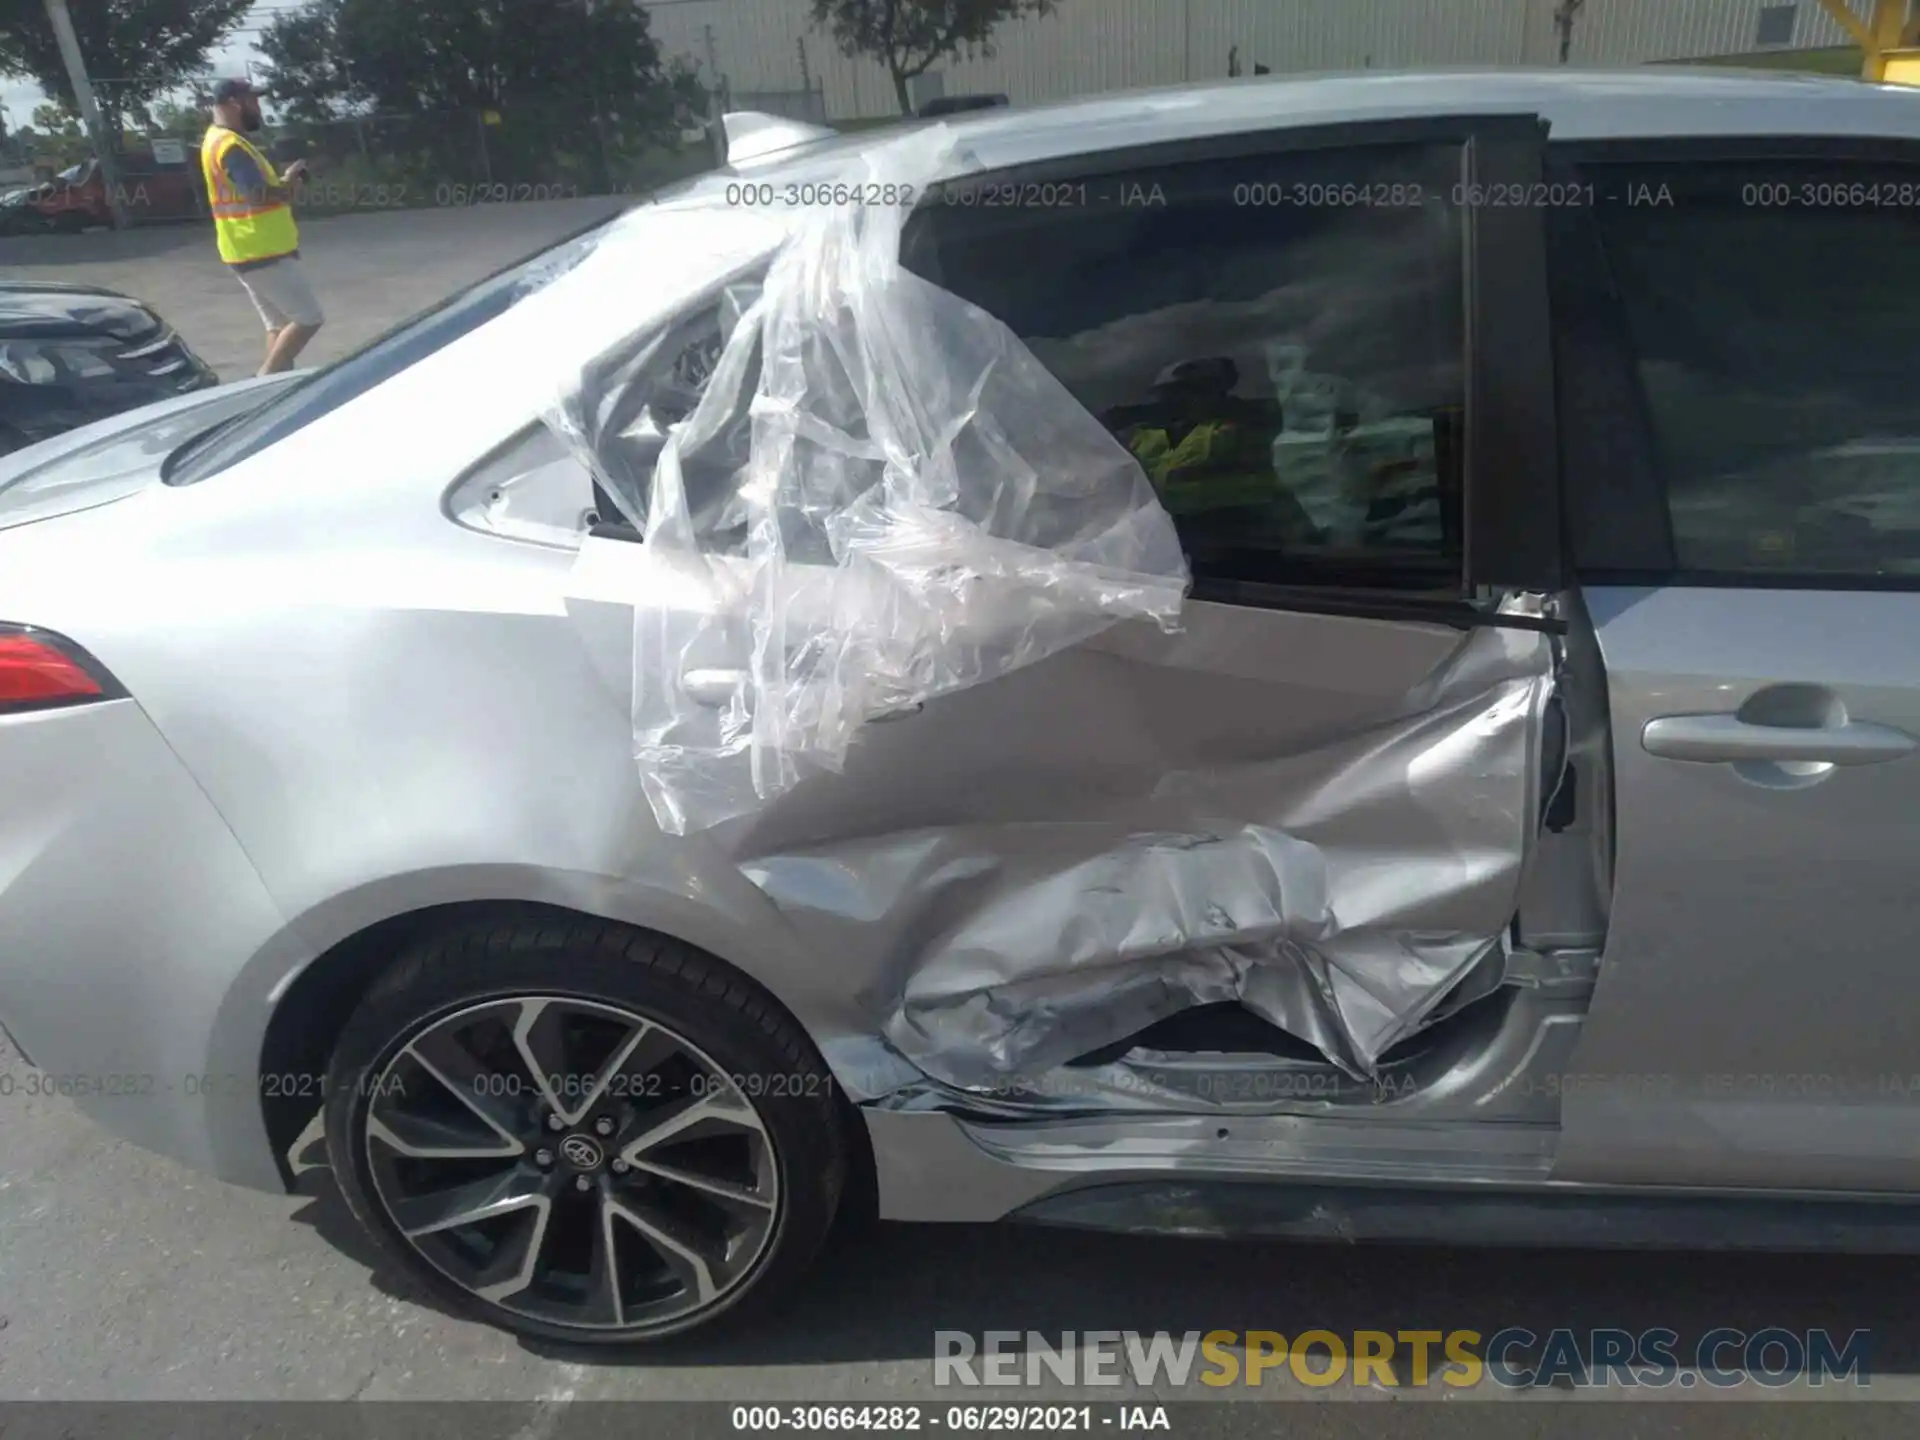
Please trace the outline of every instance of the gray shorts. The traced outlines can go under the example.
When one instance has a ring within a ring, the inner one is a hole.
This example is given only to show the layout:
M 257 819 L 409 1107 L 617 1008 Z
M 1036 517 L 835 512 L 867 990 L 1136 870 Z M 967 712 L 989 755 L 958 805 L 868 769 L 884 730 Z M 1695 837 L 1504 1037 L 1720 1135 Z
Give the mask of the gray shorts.
M 323 324 L 324 316 L 297 256 L 288 256 L 260 266 L 235 269 L 235 274 L 250 295 L 267 330 L 276 331 L 291 323 L 313 328 Z

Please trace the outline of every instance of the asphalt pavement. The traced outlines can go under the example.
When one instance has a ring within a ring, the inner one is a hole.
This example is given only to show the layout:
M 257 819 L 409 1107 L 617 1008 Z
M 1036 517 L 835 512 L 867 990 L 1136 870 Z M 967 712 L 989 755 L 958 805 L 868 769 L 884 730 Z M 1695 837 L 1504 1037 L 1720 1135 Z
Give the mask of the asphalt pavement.
M 935 1331 L 1243 1330 L 1479 1330 L 1669 1326 L 1688 1341 L 1718 1326 L 1874 1332 L 1869 1393 L 1888 1399 L 1920 1397 L 1920 1320 L 1912 1303 L 1920 1262 L 1902 1259 L 1515 1251 L 1312 1245 L 1114 1236 L 1007 1226 L 883 1226 L 838 1239 L 803 1288 L 768 1323 L 717 1338 L 622 1354 L 532 1345 L 451 1314 L 372 1261 L 323 1167 L 305 1172 L 299 1195 L 264 1195 L 214 1182 L 103 1134 L 61 1098 L 31 1094 L 25 1062 L 0 1044 L 0 1401 L 41 1400 L 681 1400 L 946 1403 L 978 1398 L 933 1385 Z M 1383 1386 L 1308 1388 L 1270 1378 L 1262 1394 L 1296 1397 L 1289 1428 L 1304 1434 L 1341 1434 L 1352 1421 L 1313 1419 L 1309 1403 L 1395 1399 Z M 1835 1403 L 1835 1436 L 1863 1434 L 1861 1406 Z M 1812 1395 L 1750 1386 L 1717 1399 Z M 1684 1407 L 1700 1423 L 1729 1407 Z M 1103 1401 L 1144 1392 L 1087 1391 Z
M 935 1331 L 1385 1330 L 1673 1328 L 1685 1347 L 1711 1328 L 1871 1331 L 1871 1383 L 1840 1402 L 1751 1408 L 1740 1400 L 1829 1400 L 1835 1392 L 1751 1384 L 1712 1394 L 1719 1404 L 1636 1408 L 1627 1431 L 1601 1402 L 1629 1399 L 1620 1390 L 1531 1393 L 1539 1433 L 1894 1435 L 1911 1429 L 1911 1414 L 1858 1399 L 1920 1399 L 1920 1259 L 1485 1251 L 1157 1239 L 1000 1227 L 881 1226 L 840 1240 L 784 1312 L 753 1330 L 628 1354 L 535 1347 L 447 1312 L 372 1261 L 322 1167 L 306 1173 L 297 1196 L 260 1195 L 216 1183 L 105 1135 L 61 1099 L 32 1093 L 21 1057 L 0 1045 L 0 1400 L 513 1400 L 496 1433 L 545 1440 L 574 1406 L 600 1399 L 948 1403 L 984 1398 L 934 1386 Z M 310 358 L 332 359 L 460 287 L 614 210 L 619 201 L 583 201 L 340 217 L 310 222 L 304 237 L 308 265 L 331 320 Z M 251 373 L 259 331 L 249 304 L 197 227 L 173 227 L 126 234 L 0 241 L 0 272 L 107 284 L 153 301 L 226 376 Z M 1314 1389 L 1273 1377 L 1258 1395 L 1296 1400 L 1272 1434 L 1380 1435 L 1387 1413 L 1346 1402 L 1426 1400 L 1416 1433 L 1435 1433 L 1460 1400 L 1516 1397 L 1488 1386 L 1466 1393 L 1345 1384 Z M 1136 1392 L 1082 1392 L 1107 1402 Z
M 328 322 L 301 358 L 303 367 L 339 358 L 458 290 L 622 209 L 631 198 L 598 197 L 537 204 L 502 204 L 411 210 L 375 210 L 303 221 L 301 257 Z M 264 355 L 264 328 L 245 291 L 218 259 L 210 227 L 195 222 L 142 227 L 122 234 L 98 228 L 78 236 L 0 237 L 0 276 L 105 285 L 154 305 L 226 380 L 253 374 Z

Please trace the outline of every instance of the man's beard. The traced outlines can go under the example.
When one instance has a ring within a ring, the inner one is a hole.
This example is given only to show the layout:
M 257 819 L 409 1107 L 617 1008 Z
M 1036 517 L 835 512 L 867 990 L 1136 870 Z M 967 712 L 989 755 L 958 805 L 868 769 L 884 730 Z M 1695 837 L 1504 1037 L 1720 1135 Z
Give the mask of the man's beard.
M 249 133 L 259 132 L 263 125 L 263 118 L 259 112 L 247 112 L 242 115 L 241 120 L 243 130 Z

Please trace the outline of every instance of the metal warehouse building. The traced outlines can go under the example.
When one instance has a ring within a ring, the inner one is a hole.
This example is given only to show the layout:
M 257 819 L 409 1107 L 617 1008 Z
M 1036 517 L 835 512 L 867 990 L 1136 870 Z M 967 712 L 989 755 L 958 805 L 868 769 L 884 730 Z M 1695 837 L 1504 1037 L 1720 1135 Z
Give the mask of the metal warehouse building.
M 1004 93 L 1017 104 L 1045 101 L 1088 92 L 1225 77 L 1233 57 L 1246 75 L 1258 65 L 1280 72 L 1436 65 L 1550 65 L 1558 62 L 1557 0 L 1063 0 L 1049 18 L 1007 24 L 995 35 L 996 55 L 946 64 L 916 86 L 915 104 L 941 94 Z M 656 34 L 669 54 L 685 56 L 724 78 L 735 106 L 839 120 L 894 115 L 898 109 L 887 71 L 875 61 L 845 58 L 829 36 L 811 26 L 809 0 L 645 0 Z M 1586 0 L 1572 31 L 1571 64 L 1610 65 L 1846 45 L 1849 39 L 1816 0 Z

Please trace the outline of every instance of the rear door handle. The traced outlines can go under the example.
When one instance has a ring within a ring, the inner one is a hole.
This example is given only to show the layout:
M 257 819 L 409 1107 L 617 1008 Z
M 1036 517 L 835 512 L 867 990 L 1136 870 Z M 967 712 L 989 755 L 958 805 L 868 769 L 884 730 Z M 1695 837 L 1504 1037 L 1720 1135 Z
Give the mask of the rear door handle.
M 1731 714 L 1662 716 L 1648 721 L 1642 732 L 1642 746 L 1648 753 L 1663 758 L 1704 763 L 1734 763 L 1744 761 L 1792 761 L 1850 765 L 1875 764 L 1900 759 L 1920 748 L 1920 742 L 1902 731 L 1870 722 L 1854 721 L 1831 727 L 1786 727 L 1751 723 Z

